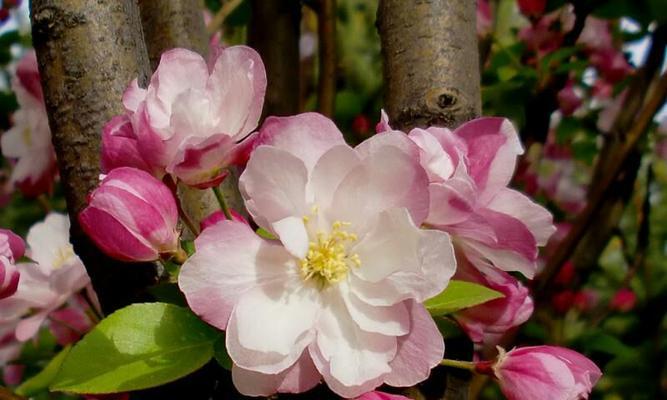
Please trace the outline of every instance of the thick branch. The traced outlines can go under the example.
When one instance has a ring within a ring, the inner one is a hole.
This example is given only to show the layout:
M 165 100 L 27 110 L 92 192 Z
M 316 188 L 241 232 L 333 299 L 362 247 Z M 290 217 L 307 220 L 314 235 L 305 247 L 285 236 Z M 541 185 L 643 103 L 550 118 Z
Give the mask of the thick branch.
M 454 127 L 479 115 L 481 110 L 478 44 L 475 30 L 476 12 L 476 2 L 468 0 L 423 0 L 417 1 L 381 0 L 378 11 L 378 26 L 381 39 L 385 81 L 385 107 L 393 127 L 403 129 L 419 126 L 437 125 Z
M 144 34 L 152 69 L 156 68 L 159 62 L 160 56 L 165 50 L 178 47 L 193 50 L 205 56 L 208 52 L 208 41 L 199 0 L 139 0 L 139 4 Z
M 299 112 L 299 44 L 301 5 L 299 0 L 251 0 L 252 16 L 249 28 L 248 39 L 248 44 L 260 53 L 266 68 L 268 85 L 264 104 L 263 115 L 291 115 Z
M 319 61 L 318 98 L 318 111 L 324 115 L 331 117 L 334 113 L 334 109 L 336 92 L 336 67 L 337 63 L 336 54 L 336 0 L 320 0 L 317 7 L 318 19 Z
M 146 286 L 155 280 L 155 270 L 152 264 L 122 264 L 103 255 L 90 241 L 78 225 L 77 214 L 86 206 L 86 197 L 99 183 L 99 156 L 100 134 L 103 124 L 112 117 L 123 112 L 121 96 L 130 81 L 138 75 L 143 83 L 147 81 L 148 61 L 142 38 L 137 6 L 134 1 L 93 2 L 85 0 L 33 0 L 31 4 L 33 41 L 37 54 L 51 130 L 71 222 L 71 239 L 76 252 L 84 262 L 105 312 L 110 312 L 139 299 Z

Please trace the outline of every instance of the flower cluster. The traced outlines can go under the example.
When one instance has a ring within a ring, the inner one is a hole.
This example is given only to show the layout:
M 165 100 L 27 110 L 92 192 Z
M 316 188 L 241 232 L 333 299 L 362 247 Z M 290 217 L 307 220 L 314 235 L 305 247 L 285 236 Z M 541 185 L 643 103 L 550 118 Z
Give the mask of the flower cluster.
M 233 363 L 232 380 L 242 394 L 254 396 L 305 392 L 323 381 L 337 394 L 346 398 L 394 398 L 372 390 L 383 384 L 405 388 L 425 380 L 444 357 L 444 340 L 423 302 L 443 292 L 452 277 L 484 285 L 502 293 L 504 297 L 455 315 L 474 342 L 495 343 L 504 332 L 526 321 L 534 308 L 526 288 L 511 272 L 518 272 L 531 280 L 538 270 L 538 250 L 555 230 L 550 212 L 508 186 L 523 147 L 510 121 L 500 118 L 478 118 L 453 131 L 436 127 L 403 132 L 392 129 L 384 114 L 375 134 L 355 147 L 349 146 L 333 122 L 320 114 L 307 113 L 286 117 L 268 117 L 256 132 L 266 84 L 263 65 L 255 52 L 246 47 L 230 47 L 216 54 L 209 65 L 197 54 L 179 48 L 165 53 L 146 90 L 133 81 L 122 99 L 128 112 L 111 120 L 104 128 L 102 162 L 105 173 L 99 187 L 90 195 L 89 204 L 78 217 L 84 229 L 104 252 L 123 261 L 151 261 L 180 255 L 177 200 L 172 184 L 179 181 L 200 189 L 217 187 L 233 164 L 243 168 L 238 184 L 246 210 L 229 211 L 221 198 L 222 211 L 200 222 L 203 229 L 194 242 L 195 252 L 181 264 L 177 282 L 193 312 L 211 325 L 225 332 L 226 349 Z
M 45 220 L 34 225 L 29 231 L 27 237 L 27 251 L 19 237 L 10 232 L 3 230 L 0 234 L 0 260 L 10 260 L 15 271 L 21 275 L 15 278 L 17 283 L 11 293 L 0 300 L 0 367 L 7 368 L 9 363 L 18 357 L 22 343 L 34 338 L 41 327 L 46 324 L 60 344 L 65 345 L 75 341 L 93 325 L 86 311 L 91 308 L 80 293 L 87 290 L 87 298 L 95 302 L 95 295 L 89 286 L 90 280 L 82 263 L 74 252 L 69 240 L 69 220 L 67 216 L 51 212 Z M 20 260 L 24 251 L 30 261 L 24 262 Z M 14 265 L 14 260 L 19 261 Z
M 33 197 L 51 191 L 55 176 L 57 172 L 55 154 L 51 140 L 51 134 L 41 86 L 35 51 L 29 51 L 18 63 L 12 82 L 12 88 L 16 95 L 19 108 L 13 115 L 14 126 L 0 137 L 1 142 L 2 154 L 9 159 L 15 160 L 11 176 L 11 184 L 16 187 L 27 196 Z

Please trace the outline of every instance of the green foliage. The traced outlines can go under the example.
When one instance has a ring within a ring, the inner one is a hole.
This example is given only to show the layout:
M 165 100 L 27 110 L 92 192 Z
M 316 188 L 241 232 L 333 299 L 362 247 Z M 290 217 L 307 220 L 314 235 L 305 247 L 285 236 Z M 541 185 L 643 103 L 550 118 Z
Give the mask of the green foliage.
M 214 345 L 221 333 L 200 320 L 187 309 L 164 303 L 147 303 L 131 305 L 114 313 L 102 321 L 78 343 L 72 349 L 67 356 L 57 376 L 51 386 L 51 390 L 79 393 L 114 393 L 142 389 L 157 386 L 180 378 L 198 369 L 208 362 L 214 356 Z
M 16 390 L 16 393 L 22 396 L 31 397 L 39 393 L 47 390 L 56 377 L 71 348 L 70 346 L 67 346 L 56 355 L 46 366 L 41 372 L 22 383 Z
M 482 304 L 489 301 L 503 297 L 503 294 L 483 286 L 474 283 L 462 281 L 452 280 L 444 291 L 432 298 L 427 300 L 424 304 L 429 312 L 434 316 L 438 316 L 455 312 L 459 310 Z

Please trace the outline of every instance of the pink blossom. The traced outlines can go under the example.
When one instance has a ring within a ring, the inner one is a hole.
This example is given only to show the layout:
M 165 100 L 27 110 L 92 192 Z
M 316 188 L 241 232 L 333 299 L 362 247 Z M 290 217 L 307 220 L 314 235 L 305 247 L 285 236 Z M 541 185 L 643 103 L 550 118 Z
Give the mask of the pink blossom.
M 635 307 L 637 301 L 637 297 L 635 293 L 631 289 L 627 288 L 622 288 L 617 291 L 612 298 L 609 305 L 610 308 L 621 312 L 627 312 L 631 310 Z
M 3 379 L 6 384 L 18 384 L 22 375 L 22 366 L 16 364 L 12 364 L 20 355 L 21 350 L 23 343 L 17 340 L 14 333 L 19 320 L 17 319 L 12 319 L 4 321 L 0 318 L 0 368 L 3 372 Z
M 233 46 L 216 52 L 210 69 L 204 59 L 196 53 L 185 49 L 174 49 L 163 53 L 159 66 L 153 75 L 147 89 L 139 88 L 136 79 L 132 82 L 122 98 L 135 131 L 136 143 L 132 140 L 125 143 L 129 148 L 122 152 L 134 154 L 136 148 L 143 159 L 155 170 L 171 174 L 187 184 L 201 188 L 215 186 L 223 180 L 228 166 L 239 162 L 239 153 L 244 148 L 239 143 L 256 128 L 261 113 L 266 85 L 266 76 L 262 61 L 256 51 L 244 46 Z
M 445 232 L 418 229 L 428 212 L 428 179 L 415 157 L 419 149 L 400 132 L 377 135 L 354 148 L 349 147 L 332 121 L 318 114 L 310 113 L 285 118 L 269 117 L 261 128 L 258 143 L 239 182 L 246 207 L 257 224 L 279 238 L 271 241 L 260 238 L 247 224 L 225 220 L 204 230 L 195 242 L 197 252 L 183 264 L 178 282 L 192 310 L 207 322 L 226 331 L 226 347 L 234 364 L 232 375 L 236 387 L 245 395 L 264 396 L 277 392 L 304 392 L 323 379 L 334 392 L 346 398 L 359 396 L 384 383 L 394 386 L 411 386 L 427 378 L 431 368 L 439 364 L 444 351 L 443 339 L 421 302 L 443 290 L 456 268 L 450 237 Z
M 409 398 L 404 396 L 386 393 L 378 391 L 373 391 L 365 394 L 356 398 L 355 400 L 410 400 Z
M 543 246 L 555 230 L 551 214 L 545 209 L 517 191 L 506 188 L 515 170 L 517 155 L 524 153 L 517 134 L 509 121 L 505 119 L 484 117 L 465 123 L 453 132 L 445 128 L 413 129 L 408 136 L 420 148 L 416 157 L 427 172 L 429 180 L 430 206 L 426 223 L 449 233 L 465 254 L 471 258 L 486 258 L 497 267 L 510 271 L 519 271 L 529 278 L 533 277 L 537 268 L 538 246 Z
M 607 101 L 605 106 L 598 116 L 597 127 L 600 131 L 605 132 L 610 132 L 612 129 L 621 110 L 622 109 L 628 94 L 628 89 L 625 89 L 611 100 L 612 101 Z
M 549 400 L 558 399 L 569 400 L 586 399 L 602 374 L 599 368 L 589 359 L 579 353 L 566 348 L 550 346 L 536 346 L 514 349 L 505 353 L 502 349 L 493 368 L 494 373 L 499 382 L 502 391 L 508 400 Z
M 466 309 L 456 314 L 456 319 L 474 342 L 482 342 L 486 344 L 495 344 L 500 337 L 510 329 L 519 326 L 529 319 L 533 311 L 533 302 L 526 287 L 508 273 L 497 269 L 481 260 L 475 260 L 475 266 L 463 257 L 458 257 L 458 267 L 454 278 L 480 284 L 502 293 L 504 297 L 487 302 L 478 306 Z
M 69 220 L 67 216 L 55 213 L 50 213 L 43 222 L 35 224 L 29 231 L 27 238 L 29 249 L 27 254 L 34 262 L 18 264 L 21 272 L 21 277 L 16 293 L 10 297 L 0 300 L 0 321 L 18 320 L 15 333 L 18 340 L 25 341 L 33 337 L 50 314 L 68 301 L 73 294 L 78 292 L 87 286 L 90 281 L 83 264 L 74 252 L 69 240 Z
M 93 323 L 90 318 L 88 313 L 92 311 L 87 303 L 81 294 L 76 294 L 71 297 L 64 307 L 54 311 L 49 316 L 49 329 L 56 339 L 57 343 L 64 346 L 74 343 L 78 340 L 93 327 Z M 90 290 L 93 296 L 94 291 Z
M 12 81 L 12 87 L 16 95 L 19 107 L 13 116 L 14 126 L 3 134 L 0 140 L 3 156 L 16 161 L 12 171 L 11 183 L 20 189 L 24 195 L 33 197 L 51 190 L 56 172 L 55 154 L 51 141 L 51 135 L 40 83 L 36 57 L 34 51 L 30 51 L 18 62 L 16 74 Z
M 112 257 L 126 261 L 150 261 L 158 259 L 161 254 L 176 253 L 179 249 L 179 233 L 177 229 L 178 211 L 175 199 L 170 189 L 161 182 L 146 172 L 135 168 L 125 167 L 114 169 L 105 177 L 98 188 L 91 194 L 88 205 L 79 215 L 79 220 L 83 229 L 103 251 Z
M 546 0 L 518 0 L 519 11 L 525 15 L 531 17 L 539 16 L 545 11 L 546 5 Z

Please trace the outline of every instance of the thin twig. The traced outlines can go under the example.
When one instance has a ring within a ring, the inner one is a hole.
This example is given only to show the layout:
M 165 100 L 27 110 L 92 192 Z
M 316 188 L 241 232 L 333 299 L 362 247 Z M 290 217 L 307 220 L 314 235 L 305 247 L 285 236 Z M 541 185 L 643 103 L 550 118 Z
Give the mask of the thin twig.
M 317 10 L 318 16 L 319 59 L 318 103 L 318 111 L 324 115 L 331 117 L 334 112 L 336 85 L 336 44 L 335 40 L 336 30 L 336 0 L 320 0 Z
M 211 35 L 217 32 L 222 26 L 225 20 L 242 2 L 242 0 L 230 0 L 225 2 L 220 9 L 214 16 L 206 28 L 208 34 Z
M 660 77 L 652 94 L 634 121 L 632 128 L 628 131 L 624 142 L 619 145 L 617 155 L 604 176 L 598 182 L 591 192 L 586 208 L 577 217 L 568 235 L 559 245 L 540 276 L 537 288 L 541 291 L 553 278 L 560 267 L 571 255 L 579 242 L 592 225 L 598 215 L 602 204 L 620 173 L 628 157 L 650 125 L 653 118 L 664 102 L 667 91 L 667 72 Z

